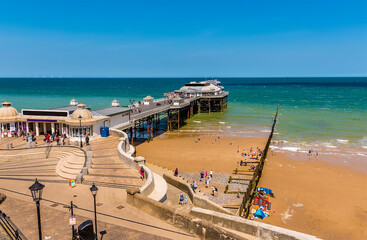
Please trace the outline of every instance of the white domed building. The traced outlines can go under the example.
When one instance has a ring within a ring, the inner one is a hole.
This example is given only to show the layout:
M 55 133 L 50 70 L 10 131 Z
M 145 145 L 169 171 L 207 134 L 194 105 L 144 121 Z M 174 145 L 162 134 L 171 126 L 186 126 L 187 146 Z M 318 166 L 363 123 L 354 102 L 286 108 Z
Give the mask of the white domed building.
M 215 96 L 220 95 L 223 91 L 221 86 L 218 86 L 211 83 L 207 81 L 202 81 L 204 82 L 191 82 L 186 84 L 178 90 L 175 91 L 175 93 L 184 98 L 188 98 L 206 96 Z
M 11 106 L 11 103 L 6 101 L 2 103 L 2 107 L 0 109 L 0 121 L 1 137 L 9 137 L 15 134 L 15 133 L 19 131 L 19 128 L 23 128 L 21 122 L 19 122 L 19 116 L 18 112 L 15 108 Z

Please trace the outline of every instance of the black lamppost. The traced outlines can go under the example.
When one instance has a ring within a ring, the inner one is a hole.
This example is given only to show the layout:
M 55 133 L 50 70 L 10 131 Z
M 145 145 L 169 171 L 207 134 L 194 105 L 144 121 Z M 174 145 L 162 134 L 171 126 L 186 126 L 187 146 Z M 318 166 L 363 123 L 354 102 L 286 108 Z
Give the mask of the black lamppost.
M 80 148 L 82 148 L 82 127 L 81 123 L 82 117 L 80 114 L 78 118 L 79 119 L 80 125 L 79 133 L 80 137 Z
M 92 188 L 91 186 L 90 190 L 93 196 L 94 200 L 94 206 L 95 222 L 95 229 L 96 239 L 98 239 L 97 233 L 98 235 L 97 226 L 97 220 L 96 205 L 96 195 L 98 191 L 98 189 L 93 182 Z
M 38 222 L 39 234 L 39 240 L 42 240 L 41 222 L 40 215 L 40 201 L 42 198 L 42 192 L 45 185 L 42 184 L 38 182 L 37 178 L 36 177 L 35 183 L 31 186 L 29 188 L 31 192 L 33 199 L 36 203 L 37 209 Z

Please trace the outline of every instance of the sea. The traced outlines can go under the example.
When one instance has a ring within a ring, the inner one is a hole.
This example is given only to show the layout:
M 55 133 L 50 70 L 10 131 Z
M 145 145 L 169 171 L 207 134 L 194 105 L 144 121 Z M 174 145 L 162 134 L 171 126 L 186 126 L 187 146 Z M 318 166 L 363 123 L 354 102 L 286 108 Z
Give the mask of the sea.
M 235 134 L 243 136 L 266 136 L 269 132 L 278 104 L 279 106 L 279 116 L 274 138 L 273 149 L 295 152 L 317 149 L 332 153 L 354 154 L 360 157 L 367 157 L 367 77 L 337 77 L 323 78 L 314 77 L 310 78 L 218 78 L 225 90 L 229 92 L 228 109 L 222 113 L 196 114 L 180 131 L 187 132 L 206 132 Z M 93 109 L 108 107 L 115 98 L 123 105 L 129 105 L 133 100 L 138 101 L 149 95 L 155 98 L 163 98 L 163 93 L 175 91 L 188 82 L 207 80 L 204 78 L 0 78 L 0 101 L 10 101 L 18 111 L 22 109 L 45 109 L 53 107 L 68 105 L 71 98 L 75 98 Z

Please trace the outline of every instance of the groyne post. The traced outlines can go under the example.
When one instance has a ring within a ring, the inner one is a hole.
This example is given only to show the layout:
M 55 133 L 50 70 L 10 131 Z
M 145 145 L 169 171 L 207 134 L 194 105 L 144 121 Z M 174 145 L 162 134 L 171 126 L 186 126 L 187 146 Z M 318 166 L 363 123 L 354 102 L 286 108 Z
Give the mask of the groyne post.
M 264 166 L 268 151 L 270 146 L 274 131 L 277 120 L 278 114 L 279 105 L 278 104 L 277 108 L 270 133 L 265 147 L 259 163 L 256 167 L 255 171 L 254 172 L 252 181 L 249 182 L 249 185 L 245 194 L 243 198 L 243 200 L 239 210 L 239 214 L 240 216 L 244 216 L 246 219 L 249 215 L 249 211 L 251 206 L 251 202 L 253 198 L 256 189 L 259 181 L 262 174 L 262 171 Z

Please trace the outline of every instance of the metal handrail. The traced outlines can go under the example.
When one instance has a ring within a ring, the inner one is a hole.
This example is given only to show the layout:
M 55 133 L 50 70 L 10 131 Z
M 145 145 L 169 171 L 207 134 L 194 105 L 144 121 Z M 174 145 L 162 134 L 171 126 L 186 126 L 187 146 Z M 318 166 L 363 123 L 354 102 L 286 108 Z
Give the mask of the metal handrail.
M 27 240 L 27 239 L 16 226 L 10 219 L 7 215 L 0 210 L 0 225 L 5 231 L 12 240 Z

